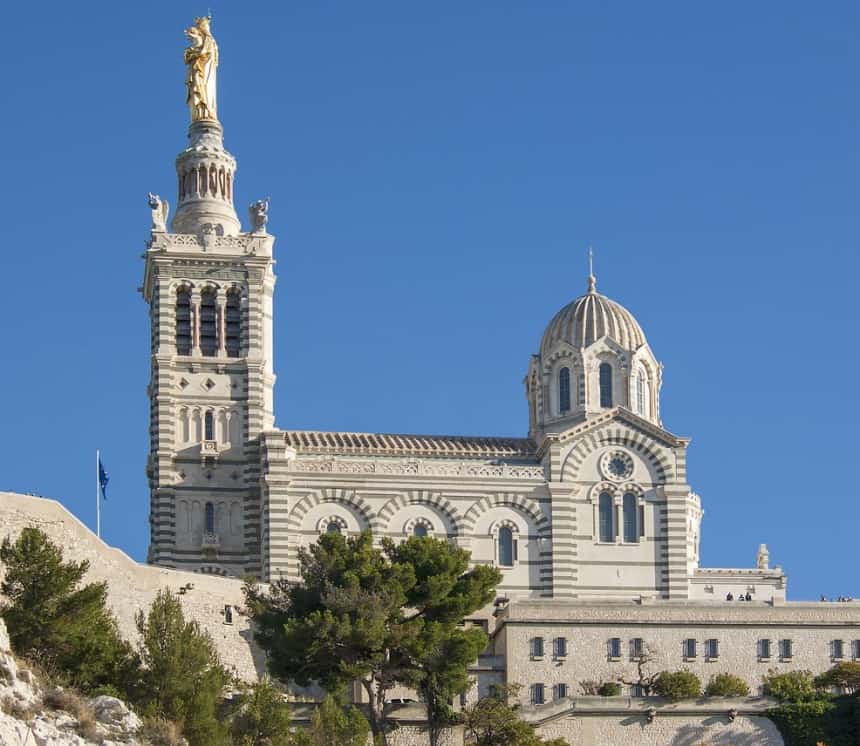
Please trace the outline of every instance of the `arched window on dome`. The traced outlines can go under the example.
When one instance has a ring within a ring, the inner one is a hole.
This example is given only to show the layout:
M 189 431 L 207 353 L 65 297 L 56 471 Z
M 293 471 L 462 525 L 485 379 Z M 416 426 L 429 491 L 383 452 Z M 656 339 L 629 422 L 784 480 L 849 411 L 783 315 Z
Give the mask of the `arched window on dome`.
M 605 362 L 600 364 L 599 369 L 599 383 L 600 405 L 603 408 L 611 408 L 613 404 L 612 379 L 612 366 Z
M 559 409 L 559 413 L 563 414 L 571 410 L 570 368 L 562 367 L 559 372 L 558 383 Z
M 636 412 L 640 415 L 645 416 L 645 384 L 644 375 L 641 369 L 637 372 L 636 381 Z
M 615 537 L 614 522 L 613 518 L 614 508 L 612 495 L 607 492 L 602 492 L 599 497 L 599 542 L 610 543 L 615 542 Z
M 175 331 L 176 351 L 178 355 L 190 355 L 192 343 L 191 328 L 191 294 L 189 288 L 181 288 L 177 291 L 176 300 L 176 326 Z
M 341 525 L 336 521 L 330 521 L 326 527 L 326 533 L 331 534 L 340 534 L 342 531 Z
M 623 520 L 623 541 L 629 543 L 636 543 L 639 539 L 639 532 L 637 524 L 637 520 L 638 516 L 636 496 L 631 493 L 626 493 L 623 497 L 623 504 L 622 508 Z
M 416 523 L 413 529 L 413 535 L 417 537 L 428 537 L 428 529 L 426 525 L 422 523 Z
M 499 529 L 498 536 L 498 562 L 501 567 L 513 567 L 516 559 L 516 543 L 513 530 L 510 526 L 503 526 Z

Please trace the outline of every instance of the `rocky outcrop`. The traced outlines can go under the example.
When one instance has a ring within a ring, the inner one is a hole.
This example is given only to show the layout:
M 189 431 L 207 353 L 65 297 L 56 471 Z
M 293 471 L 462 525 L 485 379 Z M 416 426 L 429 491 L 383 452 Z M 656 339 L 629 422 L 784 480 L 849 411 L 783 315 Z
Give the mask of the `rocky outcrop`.
M 89 746 L 93 744 L 104 746 L 144 746 L 136 737 L 142 723 L 137 715 L 121 700 L 107 696 L 86 699 L 58 688 L 45 689 L 31 671 L 20 665 L 11 651 L 8 633 L 4 622 L 0 618 L 0 745 L 5 746 Z

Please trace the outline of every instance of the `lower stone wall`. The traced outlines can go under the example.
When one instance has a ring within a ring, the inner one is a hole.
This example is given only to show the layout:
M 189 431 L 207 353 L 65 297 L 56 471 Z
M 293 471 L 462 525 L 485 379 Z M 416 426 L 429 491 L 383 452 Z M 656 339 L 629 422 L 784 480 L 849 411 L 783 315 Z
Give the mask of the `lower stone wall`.
M 523 717 L 533 723 L 540 734 L 547 738 L 561 737 L 571 744 L 594 746 L 764 746 L 784 746 L 784 742 L 775 725 L 762 714 L 776 702 L 762 698 L 745 698 L 739 699 L 717 698 L 671 704 L 656 698 L 646 699 L 581 697 L 568 702 L 547 707 L 523 709 Z
M 538 732 L 546 738 L 563 737 L 569 744 L 599 746 L 784 746 L 784 742 L 774 724 L 766 718 L 739 716 L 731 723 L 725 718 L 706 716 L 692 716 L 660 717 L 650 724 L 644 716 L 614 717 L 603 715 L 594 717 L 580 716 L 556 721 L 539 728 Z
M 262 653 L 253 642 L 248 619 L 242 613 L 244 602 L 241 580 L 173 570 L 137 563 L 121 551 L 106 544 L 62 505 L 53 500 L 0 491 L 0 540 L 6 537 L 16 538 L 24 527 L 33 526 L 39 528 L 62 548 L 66 559 L 91 562 L 87 582 L 108 581 L 108 602 L 118 620 L 120 631 L 126 639 L 136 640 L 137 634 L 134 618 L 138 610 L 146 611 L 159 590 L 166 587 L 179 595 L 186 618 L 195 620 L 212 636 L 224 664 L 245 681 L 254 681 L 265 671 L 265 661 Z M 228 604 L 233 609 L 231 625 L 227 623 L 225 608 Z

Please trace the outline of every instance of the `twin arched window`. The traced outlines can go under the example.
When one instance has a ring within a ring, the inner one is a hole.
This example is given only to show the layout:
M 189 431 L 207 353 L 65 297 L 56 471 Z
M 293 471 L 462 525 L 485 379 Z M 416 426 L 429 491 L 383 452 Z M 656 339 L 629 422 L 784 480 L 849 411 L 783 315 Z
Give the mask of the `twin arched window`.
M 642 530 L 642 516 L 637 501 L 636 495 L 628 492 L 622 497 L 622 538 L 625 543 L 638 543 Z M 609 492 L 602 492 L 599 497 L 598 513 L 599 519 L 599 541 L 603 543 L 613 543 L 616 539 L 615 510 L 613 497 Z
M 225 308 L 225 346 L 228 357 L 240 357 L 241 335 L 241 316 L 240 295 L 235 290 L 228 293 Z
M 559 372 L 558 384 L 559 406 L 559 413 L 563 414 L 571 410 L 570 368 L 562 367 Z
M 609 363 L 604 362 L 599 365 L 599 384 L 600 406 L 603 408 L 611 408 L 613 405 L 613 383 L 612 378 L 613 374 L 612 367 Z

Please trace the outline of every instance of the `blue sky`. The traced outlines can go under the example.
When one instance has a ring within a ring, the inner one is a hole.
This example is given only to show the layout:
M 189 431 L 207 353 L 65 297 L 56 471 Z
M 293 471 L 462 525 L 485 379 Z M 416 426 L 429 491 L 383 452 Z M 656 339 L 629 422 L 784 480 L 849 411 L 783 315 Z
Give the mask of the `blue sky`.
M 250 200 L 271 194 L 270 229 L 276 236 L 276 414 L 279 427 L 522 436 L 528 427 L 522 378 L 547 322 L 560 307 L 585 290 L 586 246 L 594 244 L 599 288 L 635 313 L 664 368 L 663 423 L 674 433 L 692 436 L 688 475 L 704 502 L 702 565 L 750 566 L 762 541 L 788 573 L 792 598 L 860 593 L 854 566 L 860 495 L 856 473 L 860 351 L 857 340 L 860 6 L 856 3 L 447 2 L 214 2 L 214 29 L 221 48 L 219 108 L 228 147 L 240 161 L 235 192 L 241 218 Z M 181 32 L 206 5 L 157 0 L 146 3 L 16 3 L 4 9 L 0 56 L 4 92 L 2 197 L 4 230 L 0 310 L 3 338 L 0 488 L 51 496 L 94 523 L 94 450 L 101 447 L 111 480 L 103 521 L 105 539 L 143 560 L 147 544 L 148 316 L 140 294 L 150 189 L 176 203 L 173 160 L 186 141 Z

